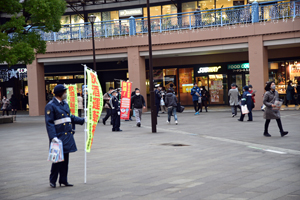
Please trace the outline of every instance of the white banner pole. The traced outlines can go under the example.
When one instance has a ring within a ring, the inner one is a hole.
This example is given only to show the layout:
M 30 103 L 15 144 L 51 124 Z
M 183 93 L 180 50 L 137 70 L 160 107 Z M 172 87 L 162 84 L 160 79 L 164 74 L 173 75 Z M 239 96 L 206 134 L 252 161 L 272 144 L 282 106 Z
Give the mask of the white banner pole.
M 84 167 L 84 183 L 86 183 L 87 167 L 87 150 L 86 152 L 87 145 L 86 147 L 87 139 L 87 118 L 88 120 L 87 115 L 87 93 L 86 89 L 87 91 L 86 84 L 87 84 L 86 77 L 87 79 L 86 73 L 87 73 L 86 71 L 87 67 L 88 66 L 84 65 L 84 91 L 83 89 L 84 93 L 84 105 L 85 103 L 84 107 L 85 123 L 85 131 L 84 129 L 85 136 L 85 154 L 84 158 L 85 156 Z

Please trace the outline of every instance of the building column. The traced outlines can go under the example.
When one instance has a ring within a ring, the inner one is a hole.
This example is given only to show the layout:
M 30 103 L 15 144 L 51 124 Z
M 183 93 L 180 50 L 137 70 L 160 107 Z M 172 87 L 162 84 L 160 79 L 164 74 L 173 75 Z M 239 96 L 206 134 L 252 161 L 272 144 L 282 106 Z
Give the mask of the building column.
M 253 87 L 253 89 L 257 91 L 256 94 L 255 98 L 256 102 L 256 105 L 254 110 L 259 110 L 263 103 L 263 99 L 262 95 L 264 94 L 265 83 L 268 81 L 268 51 L 267 47 L 264 47 L 263 40 L 262 36 L 252 36 L 254 37 L 249 37 L 248 42 L 249 49 L 248 50 L 249 55 L 250 73 L 250 83 Z
M 140 90 L 141 96 L 142 94 L 148 106 L 147 101 L 146 81 L 146 75 L 145 58 L 140 56 L 138 47 L 129 47 L 127 51 L 128 51 L 128 67 L 129 77 L 129 81 L 132 82 L 132 92 L 135 88 L 139 88 Z
M 27 66 L 28 89 L 29 107 L 29 115 L 32 116 L 37 116 L 44 115 L 44 111 L 46 104 L 46 99 L 45 95 L 46 95 L 45 91 L 44 68 L 44 64 L 42 63 L 38 63 L 35 59 L 32 64 L 28 65 Z

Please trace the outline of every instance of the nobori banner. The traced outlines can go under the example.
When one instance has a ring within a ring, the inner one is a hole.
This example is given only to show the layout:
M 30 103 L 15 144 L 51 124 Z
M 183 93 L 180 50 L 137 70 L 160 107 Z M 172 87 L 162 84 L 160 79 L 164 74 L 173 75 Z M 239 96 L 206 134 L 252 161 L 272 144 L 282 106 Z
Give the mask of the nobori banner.
M 98 123 L 102 111 L 103 105 L 103 98 L 102 89 L 99 82 L 97 74 L 91 70 L 87 69 L 87 82 L 88 80 L 87 89 L 87 93 L 88 98 L 87 103 L 88 103 L 87 108 L 87 121 L 88 119 L 87 126 L 87 134 L 88 138 L 86 142 L 86 152 L 90 152 L 96 127 Z
M 69 105 L 71 114 L 77 116 L 78 116 L 78 109 L 77 92 L 77 86 L 76 84 L 72 85 L 74 84 L 70 85 L 65 86 L 68 88 L 67 93 L 67 101 Z
M 131 87 L 132 83 L 131 82 L 127 82 L 123 81 L 121 87 L 121 98 L 120 115 L 120 119 L 123 119 L 128 120 L 130 116 L 130 112 L 131 98 Z
M 227 69 L 231 70 L 242 69 L 249 69 L 250 66 L 249 63 L 241 63 L 239 64 L 233 64 L 227 65 Z

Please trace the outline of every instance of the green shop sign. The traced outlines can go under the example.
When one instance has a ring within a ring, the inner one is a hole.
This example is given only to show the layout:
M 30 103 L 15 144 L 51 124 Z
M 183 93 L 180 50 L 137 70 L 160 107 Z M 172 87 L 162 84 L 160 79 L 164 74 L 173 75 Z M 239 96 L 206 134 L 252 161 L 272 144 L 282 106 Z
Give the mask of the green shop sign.
M 227 65 L 227 69 L 231 70 L 242 69 L 249 69 L 249 63 L 243 63 L 239 64 L 233 64 Z

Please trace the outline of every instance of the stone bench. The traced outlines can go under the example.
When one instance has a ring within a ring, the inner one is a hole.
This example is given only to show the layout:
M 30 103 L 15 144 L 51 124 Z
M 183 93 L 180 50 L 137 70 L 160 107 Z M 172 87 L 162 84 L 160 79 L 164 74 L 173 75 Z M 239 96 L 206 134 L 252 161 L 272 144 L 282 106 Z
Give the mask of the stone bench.
M 13 123 L 13 116 L 0 116 L 0 124 L 7 123 Z

